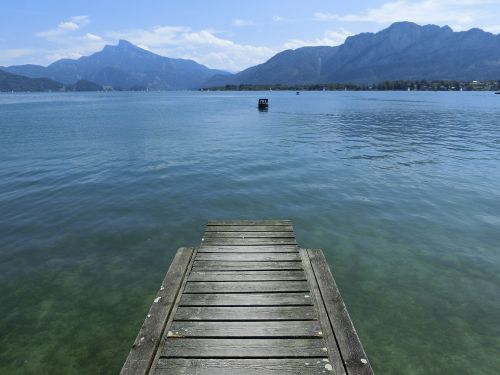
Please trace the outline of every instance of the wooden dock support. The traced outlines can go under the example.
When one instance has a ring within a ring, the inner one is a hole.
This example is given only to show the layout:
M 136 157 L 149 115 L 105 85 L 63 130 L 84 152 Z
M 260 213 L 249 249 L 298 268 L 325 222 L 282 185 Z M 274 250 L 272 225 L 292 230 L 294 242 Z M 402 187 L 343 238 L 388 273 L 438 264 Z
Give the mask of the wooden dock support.
M 291 221 L 287 220 L 239 221 L 209 221 L 200 247 L 179 249 L 122 369 L 121 375 L 214 374 L 334 374 L 357 375 L 374 374 L 348 314 L 330 270 L 321 250 L 298 249 Z

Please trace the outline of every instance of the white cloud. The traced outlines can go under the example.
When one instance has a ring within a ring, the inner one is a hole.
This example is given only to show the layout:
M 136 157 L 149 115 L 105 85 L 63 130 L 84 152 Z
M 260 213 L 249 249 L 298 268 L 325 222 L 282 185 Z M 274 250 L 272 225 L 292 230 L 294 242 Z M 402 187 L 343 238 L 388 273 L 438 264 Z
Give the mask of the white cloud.
M 323 37 L 311 40 L 292 39 L 287 41 L 283 46 L 287 49 L 294 49 L 306 46 L 334 46 L 342 44 L 348 36 L 354 35 L 352 33 L 342 28 L 341 28 L 337 30 L 329 30 L 325 32 Z
M 85 36 L 86 39 L 93 41 L 101 41 L 102 39 L 103 38 L 98 35 L 90 33 L 87 33 Z
M 380 7 L 367 9 L 365 12 L 341 15 L 333 13 L 328 13 L 318 12 L 314 14 L 314 19 L 320 21 L 332 21 L 330 20 L 349 22 L 370 22 L 387 24 L 400 21 L 410 21 L 423 24 L 433 23 L 442 24 L 447 23 L 456 28 L 462 28 L 469 25 L 472 25 L 487 16 L 479 10 L 478 5 L 489 3 L 489 4 L 500 3 L 500 0 L 421 0 L 417 1 L 405 0 L 397 0 L 384 3 Z
M 233 19 L 232 24 L 235 26 L 240 27 L 253 26 L 254 24 L 254 22 L 250 20 L 238 19 Z
M 125 39 L 146 49 L 164 56 L 192 59 L 209 67 L 234 71 L 239 71 L 249 66 L 261 63 L 274 55 L 277 51 L 268 47 L 237 43 L 231 40 L 220 37 L 216 31 L 208 29 L 194 30 L 188 27 L 176 26 L 157 26 L 149 30 L 134 30 L 110 33 L 107 37 L 114 39 Z
M 64 21 L 58 24 L 57 28 L 39 32 L 35 34 L 37 37 L 46 38 L 48 39 L 60 36 L 77 30 L 84 26 L 90 22 L 89 16 L 74 16 L 68 21 Z
M 275 22 L 280 22 L 285 21 L 285 18 L 284 18 L 280 16 L 276 15 L 272 17 L 272 20 Z

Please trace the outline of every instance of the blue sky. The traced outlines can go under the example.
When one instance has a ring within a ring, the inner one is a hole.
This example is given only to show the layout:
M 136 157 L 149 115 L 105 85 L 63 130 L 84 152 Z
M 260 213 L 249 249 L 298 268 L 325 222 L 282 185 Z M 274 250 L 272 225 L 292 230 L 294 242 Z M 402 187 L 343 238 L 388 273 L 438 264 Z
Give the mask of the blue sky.
M 414 0 L 374 1 L 293 0 L 241 1 L 234 0 L 126 1 L 103 0 L 71 1 L 53 1 L 1 0 L 0 13 L 0 66 L 29 63 L 46 65 L 60 58 L 76 58 L 100 50 L 106 44 L 114 44 L 120 39 L 126 39 L 142 47 L 165 56 L 189 58 L 211 67 L 235 71 L 263 62 L 276 53 L 285 49 L 311 45 L 339 45 L 349 36 L 362 32 L 376 32 L 397 21 L 411 21 L 421 24 L 449 25 L 456 31 L 479 27 L 496 34 L 500 32 L 500 0 Z

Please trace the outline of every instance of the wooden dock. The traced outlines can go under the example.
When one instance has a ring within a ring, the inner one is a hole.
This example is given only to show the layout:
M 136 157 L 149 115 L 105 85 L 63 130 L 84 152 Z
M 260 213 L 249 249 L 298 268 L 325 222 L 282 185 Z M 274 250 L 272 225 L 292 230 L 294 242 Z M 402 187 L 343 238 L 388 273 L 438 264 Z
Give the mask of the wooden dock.
M 166 375 L 187 374 L 205 375 L 276 374 L 373 374 L 372 370 L 321 250 L 298 249 L 291 221 L 287 220 L 239 221 L 209 221 L 199 248 L 179 248 L 121 371 L 121 375 L 142 374 Z

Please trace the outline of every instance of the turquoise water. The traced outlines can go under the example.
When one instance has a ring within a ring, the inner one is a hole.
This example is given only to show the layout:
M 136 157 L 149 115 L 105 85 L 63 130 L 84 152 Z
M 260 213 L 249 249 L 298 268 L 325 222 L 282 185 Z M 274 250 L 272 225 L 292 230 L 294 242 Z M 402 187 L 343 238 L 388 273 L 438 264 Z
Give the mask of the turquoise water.
M 301 247 L 323 247 L 358 332 L 377 374 L 499 374 L 500 368 L 500 98 L 491 93 L 357 92 L 313 92 L 231 93 L 174 92 L 170 93 L 0 94 L 0 374 L 117 374 L 178 246 L 199 244 L 205 221 L 212 218 L 293 218 Z M 257 97 L 270 97 L 270 109 L 266 114 L 256 111 Z

